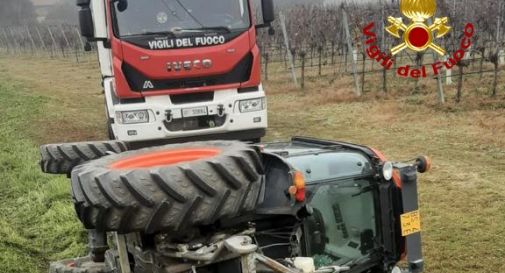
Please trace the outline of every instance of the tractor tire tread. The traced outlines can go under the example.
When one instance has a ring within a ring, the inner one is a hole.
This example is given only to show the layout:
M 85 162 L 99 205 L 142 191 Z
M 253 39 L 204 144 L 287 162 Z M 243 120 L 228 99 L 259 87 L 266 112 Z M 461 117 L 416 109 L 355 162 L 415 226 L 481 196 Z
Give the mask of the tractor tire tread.
M 170 145 L 133 151 L 104 157 L 78 166 L 72 171 L 72 194 L 77 215 L 86 228 L 118 232 L 122 234 L 136 232 L 151 234 L 162 231 L 183 232 L 190 227 L 202 225 L 209 225 L 227 217 L 235 217 L 255 210 L 264 180 L 263 168 L 257 152 L 247 144 L 233 141 L 210 141 Z M 152 152 L 156 153 L 169 149 L 180 149 L 210 146 L 220 148 L 221 152 L 216 156 L 188 162 L 146 168 L 116 169 L 110 166 L 120 160 Z
M 49 174 L 70 174 L 74 167 L 83 163 L 103 157 L 111 153 L 121 153 L 128 150 L 127 146 L 125 143 L 117 141 L 104 141 L 100 142 L 92 142 L 74 143 L 54 144 L 42 145 L 40 148 L 41 159 L 40 164 L 42 171 Z

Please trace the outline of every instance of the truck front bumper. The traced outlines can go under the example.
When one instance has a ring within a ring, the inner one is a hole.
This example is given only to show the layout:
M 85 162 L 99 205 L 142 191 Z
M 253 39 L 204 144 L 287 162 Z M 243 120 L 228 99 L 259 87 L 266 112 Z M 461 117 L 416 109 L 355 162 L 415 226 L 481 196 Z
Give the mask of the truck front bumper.
M 261 87 L 257 92 L 239 93 L 237 89 L 215 91 L 213 101 L 193 103 L 175 104 L 171 101 L 170 96 L 160 96 L 146 97 L 145 102 L 122 104 L 118 103 L 109 106 L 110 119 L 114 121 L 111 126 L 117 140 L 133 142 L 169 139 L 178 142 L 189 139 L 236 139 L 240 140 L 261 138 L 265 133 L 267 126 L 267 111 L 265 94 Z M 120 114 L 129 111 L 147 111 L 149 118 L 149 122 L 134 124 L 123 124 Z M 252 99 L 262 99 L 264 105 L 262 110 L 250 112 L 241 112 L 239 102 Z M 188 117 L 184 115 L 193 109 L 205 109 L 207 114 Z

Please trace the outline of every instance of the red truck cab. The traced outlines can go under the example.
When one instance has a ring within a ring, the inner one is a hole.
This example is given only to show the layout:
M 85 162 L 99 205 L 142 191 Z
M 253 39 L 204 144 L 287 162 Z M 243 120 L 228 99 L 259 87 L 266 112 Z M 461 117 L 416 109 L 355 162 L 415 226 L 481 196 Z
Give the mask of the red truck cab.
M 263 24 L 256 26 L 253 14 L 254 8 L 249 0 L 226 0 L 220 1 L 188 0 L 78 0 L 77 4 L 81 7 L 80 14 L 81 34 L 89 40 L 96 41 L 104 86 L 109 132 L 110 138 L 127 141 L 170 140 L 174 142 L 190 140 L 197 138 L 255 140 L 264 136 L 267 125 L 267 110 L 265 93 L 261 85 L 260 54 L 256 39 L 256 28 L 267 26 L 274 18 L 273 4 L 271 0 L 262 0 Z

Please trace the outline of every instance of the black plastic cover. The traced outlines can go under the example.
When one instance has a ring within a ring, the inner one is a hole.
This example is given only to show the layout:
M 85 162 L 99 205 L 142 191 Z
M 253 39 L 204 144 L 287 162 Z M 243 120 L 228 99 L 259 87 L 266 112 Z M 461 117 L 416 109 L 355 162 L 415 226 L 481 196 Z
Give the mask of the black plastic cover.
M 172 89 L 193 88 L 226 84 L 245 82 L 249 80 L 251 74 L 253 59 L 253 55 L 249 53 L 229 72 L 225 74 L 201 77 L 159 80 L 153 80 L 149 79 L 139 71 L 132 66 L 126 63 L 123 63 L 122 70 L 131 89 L 137 92 L 145 92 Z M 144 89 L 144 83 L 150 80 L 154 88 Z
M 288 192 L 289 187 L 293 185 L 293 180 L 292 176 L 293 170 L 289 164 L 282 158 L 274 154 L 267 153 L 263 153 L 263 163 L 265 167 L 266 178 L 265 187 L 266 189 L 264 199 L 261 205 L 257 208 L 256 213 L 260 215 L 264 214 L 269 215 L 297 215 L 301 208 L 306 204 L 302 203 L 294 204 L 292 199 Z

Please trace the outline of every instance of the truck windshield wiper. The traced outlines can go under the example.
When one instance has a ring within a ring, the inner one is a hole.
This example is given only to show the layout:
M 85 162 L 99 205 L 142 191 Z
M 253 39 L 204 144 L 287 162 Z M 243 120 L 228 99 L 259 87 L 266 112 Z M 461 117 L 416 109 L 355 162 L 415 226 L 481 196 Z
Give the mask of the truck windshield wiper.
M 176 36 L 174 32 L 170 31 L 161 31 L 157 32 L 151 31 L 145 31 L 147 32 L 142 32 L 141 36 L 142 35 L 166 35 L 171 37 L 175 37 Z
M 223 31 L 227 33 L 231 33 L 231 29 L 225 26 L 217 26 L 215 27 L 208 27 L 190 28 L 180 28 L 174 29 L 174 32 L 197 32 L 216 31 Z

